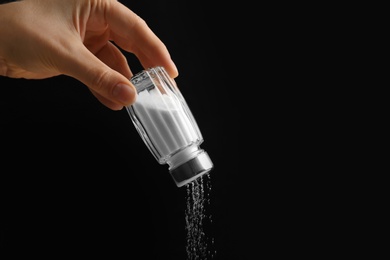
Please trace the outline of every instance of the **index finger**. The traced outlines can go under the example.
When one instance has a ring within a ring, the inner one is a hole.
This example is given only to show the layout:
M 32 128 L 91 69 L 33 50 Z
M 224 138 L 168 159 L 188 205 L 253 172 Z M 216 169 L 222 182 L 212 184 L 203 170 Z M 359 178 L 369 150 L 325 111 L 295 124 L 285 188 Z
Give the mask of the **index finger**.
M 168 50 L 165 45 L 149 27 L 143 19 L 121 3 L 117 1 L 113 1 L 106 13 L 106 20 L 111 31 L 111 39 L 121 48 L 136 55 L 142 65 L 146 68 L 156 66 L 163 66 L 171 77 L 174 78 L 178 76 L 177 68 L 172 60 Z

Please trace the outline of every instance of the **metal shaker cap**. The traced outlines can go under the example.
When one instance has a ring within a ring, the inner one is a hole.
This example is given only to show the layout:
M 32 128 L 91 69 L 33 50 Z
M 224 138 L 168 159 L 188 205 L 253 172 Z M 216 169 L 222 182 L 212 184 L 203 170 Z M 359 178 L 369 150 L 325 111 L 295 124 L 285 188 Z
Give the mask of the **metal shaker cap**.
M 179 187 L 183 186 L 189 183 L 203 175 L 207 173 L 213 168 L 213 164 L 207 152 L 203 151 L 203 152 L 199 154 L 195 157 L 171 170 L 170 168 L 170 173 L 176 184 L 178 188 Z

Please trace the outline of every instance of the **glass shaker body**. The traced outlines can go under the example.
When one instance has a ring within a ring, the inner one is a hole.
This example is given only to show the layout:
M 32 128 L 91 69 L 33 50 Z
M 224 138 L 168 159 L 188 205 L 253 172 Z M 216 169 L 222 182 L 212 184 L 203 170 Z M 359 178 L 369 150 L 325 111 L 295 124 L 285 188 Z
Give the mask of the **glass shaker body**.
M 213 168 L 213 164 L 207 152 L 200 148 L 200 144 L 204 141 L 198 126 L 184 98 L 173 79 L 171 79 L 163 67 L 155 67 L 142 71 L 131 78 L 131 82 L 135 85 L 138 94 L 136 102 L 132 105 L 126 107 L 131 119 L 144 142 L 156 159 L 161 164 L 168 164 L 171 175 L 177 186 L 180 187 L 189 183 L 208 172 Z

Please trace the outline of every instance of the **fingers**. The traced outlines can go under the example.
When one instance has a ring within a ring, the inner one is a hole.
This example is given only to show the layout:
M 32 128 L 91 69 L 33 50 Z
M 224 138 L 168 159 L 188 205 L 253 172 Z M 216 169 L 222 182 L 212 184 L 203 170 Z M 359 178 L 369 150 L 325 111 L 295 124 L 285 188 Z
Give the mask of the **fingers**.
M 101 60 L 103 62 L 112 69 L 116 70 L 127 78 L 131 78 L 133 75 L 128 65 L 126 57 L 123 54 L 115 45 L 110 42 L 106 42 L 108 43 L 94 55 Z
M 84 83 L 101 103 L 114 110 L 119 110 L 134 103 L 137 95 L 134 87 L 129 80 L 132 75 L 132 73 L 127 64 L 126 58 L 116 46 L 110 42 L 108 42 L 96 52 L 92 53 L 86 46 L 81 43 L 72 47 L 71 54 L 67 57 L 73 57 L 64 62 L 63 70 L 66 74 L 75 78 Z M 111 1 L 105 12 L 106 21 L 110 29 L 110 39 L 114 41 L 119 47 L 136 55 L 142 65 L 146 68 L 157 66 L 163 66 L 172 78 L 178 77 L 178 71 L 166 47 L 141 18 L 129 9 L 117 1 Z
M 129 9 L 118 1 L 113 1 L 106 14 L 106 18 L 111 30 L 111 39 L 119 46 L 125 50 L 134 53 L 145 68 L 156 66 L 163 66 L 171 77 L 174 78 L 178 76 L 178 71 L 166 47 L 163 43 L 153 32 L 148 26 L 143 19 Z
M 98 52 L 96 56 L 89 51 L 82 43 L 73 45 L 70 51 L 71 53 L 65 56 L 61 65 L 63 73 L 77 79 L 83 83 L 89 88 L 99 101 L 112 110 L 119 110 L 126 106 L 133 104 L 136 99 L 136 90 L 129 80 L 131 72 L 126 63 L 124 56 L 119 54 L 115 46 L 109 43 Z

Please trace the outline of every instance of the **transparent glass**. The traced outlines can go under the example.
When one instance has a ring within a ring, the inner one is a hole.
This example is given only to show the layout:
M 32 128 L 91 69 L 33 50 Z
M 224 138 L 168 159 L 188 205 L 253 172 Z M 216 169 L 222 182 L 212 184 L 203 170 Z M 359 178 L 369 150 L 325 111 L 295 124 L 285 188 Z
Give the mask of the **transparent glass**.
M 178 187 L 185 185 L 213 169 L 213 164 L 207 152 L 200 148 L 200 144 L 204 141 L 201 132 L 184 98 L 173 79 L 171 79 L 163 67 L 155 67 L 142 71 L 131 78 L 131 82 L 135 85 L 138 95 L 136 102 L 132 105 L 126 107 L 128 113 L 138 132 L 148 148 L 153 155 L 160 164 L 168 164 L 171 175 Z

